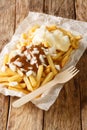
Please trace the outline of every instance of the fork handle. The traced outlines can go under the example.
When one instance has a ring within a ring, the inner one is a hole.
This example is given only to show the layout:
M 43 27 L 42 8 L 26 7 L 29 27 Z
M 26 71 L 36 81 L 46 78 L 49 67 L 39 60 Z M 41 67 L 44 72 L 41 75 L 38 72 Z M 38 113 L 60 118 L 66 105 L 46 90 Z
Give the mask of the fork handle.
M 35 90 L 29 94 L 26 95 L 12 103 L 12 106 L 16 108 L 17 108 L 25 104 L 30 101 L 36 97 L 41 94 L 48 89 L 49 89 L 56 85 L 57 83 L 58 85 L 58 80 L 56 83 L 55 80 L 53 80 L 49 82 L 45 85 L 44 85 L 41 87 Z

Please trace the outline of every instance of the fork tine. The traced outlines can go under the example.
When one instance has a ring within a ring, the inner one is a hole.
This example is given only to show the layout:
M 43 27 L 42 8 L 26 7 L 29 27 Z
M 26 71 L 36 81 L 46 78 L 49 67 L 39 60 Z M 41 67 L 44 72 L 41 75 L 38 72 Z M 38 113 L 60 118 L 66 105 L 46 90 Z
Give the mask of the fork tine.
M 79 71 L 80 70 L 75 70 L 77 71 L 74 71 L 72 75 L 75 76 Z
M 74 66 L 70 66 L 70 67 L 65 70 L 66 71 L 71 70 L 76 67 Z
M 62 73 L 63 72 L 64 73 L 65 71 L 65 73 L 73 69 L 75 69 L 75 67 L 74 66 L 70 66 L 70 67 L 60 72 Z
M 73 67 L 67 70 L 70 72 L 71 72 L 77 69 L 76 68 L 75 66 L 71 66 Z
M 79 71 L 78 69 L 77 72 L 76 70 L 73 74 L 72 71 L 69 75 L 69 77 L 73 78 Z
M 73 74 L 71 73 L 76 70 L 76 67 L 72 66 L 64 71 L 66 72 L 64 73 L 71 74 L 69 73 Z
M 72 75 L 73 74 L 77 71 L 79 70 L 76 68 L 71 71 Z
M 73 74 L 73 72 L 68 73 L 68 78 L 71 79 L 79 72 L 79 70 L 75 70 Z

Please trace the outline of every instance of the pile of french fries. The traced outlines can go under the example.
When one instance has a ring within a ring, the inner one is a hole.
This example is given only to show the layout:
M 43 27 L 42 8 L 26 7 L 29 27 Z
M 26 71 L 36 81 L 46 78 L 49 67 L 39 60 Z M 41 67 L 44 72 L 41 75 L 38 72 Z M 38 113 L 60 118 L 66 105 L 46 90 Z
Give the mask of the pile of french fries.
M 1 69 L 0 74 L 0 84 L 1 84 L 7 88 L 11 90 L 18 91 L 27 94 L 31 92 L 41 86 L 52 80 L 59 72 L 58 68 L 57 70 L 55 66 L 55 65 L 59 65 L 62 69 L 67 62 L 68 61 L 71 54 L 73 50 L 77 49 L 79 46 L 79 41 L 81 38 L 81 36 L 75 36 L 71 33 L 67 31 L 62 28 L 55 26 L 57 25 L 53 25 L 51 26 L 47 26 L 48 31 L 50 31 L 50 32 L 58 29 L 59 30 L 63 32 L 63 34 L 68 36 L 70 40 L 70 46 L 67 52 L 64 52 L 60 50 L 58 50 L 58 54 L 57 52 L 56 56 L 46 55 L 47 60 L 48 62 L 48 64 L 45 68 L 42 64 L 40 65 L 39 66 L 36 75 L 31 74 L 29 77 L 24 74 L 21 70 L 17 68 L 15 71 L 13 71 L 7 66 L 6 65 L 10 60 L 11 54 L 5 54 L 3 62 L 3 67 L 4 65 L 5 69 L 3 72 Z M 29 31 L 30 32 L 24 33 L 22 34 L 22 38 L 25 40 L 22 42 L 18 41 L 17 45 L 16 45 L 18 50 L 19 49 L 24 46 L 27 46 L 32 43 L 33 33 L 40 27 L 36 25 L 37 26 L 32 27 Z M 49 44 L 45 42 L 44 45 L 45 46 L 49 48 Z

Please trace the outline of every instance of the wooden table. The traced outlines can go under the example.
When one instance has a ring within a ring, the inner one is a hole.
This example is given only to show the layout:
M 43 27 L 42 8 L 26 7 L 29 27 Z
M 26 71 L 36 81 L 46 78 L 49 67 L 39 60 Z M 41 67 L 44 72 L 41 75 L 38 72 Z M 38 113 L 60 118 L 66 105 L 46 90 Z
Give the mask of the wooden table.
M 22 107 L 18 109 L 16 109 L 12 108 L 11 103 L 17 98 L 10 97 L 6 97 L 1 94 L 0 95 L 0 130 L 87 130 L 87 49 L 86 51 L 80 60 L 77 66 L 80 70 L 80 73 L 72 80 L 65 85 L 56 101 L 52 107 L 46 112 L 39 109 L 35 107 L 32 103 L 28 103 Z M 87 0 L 7 0 L 0 0 L 0 49 L 2 49 L 5 45 L 11 38 L 19 24 L 27 15 L 29 11 L 29 10 L 34 11 L 43 12 L 45 13 L 63 17 L 81 20 L 83 21 L 87 21 Z

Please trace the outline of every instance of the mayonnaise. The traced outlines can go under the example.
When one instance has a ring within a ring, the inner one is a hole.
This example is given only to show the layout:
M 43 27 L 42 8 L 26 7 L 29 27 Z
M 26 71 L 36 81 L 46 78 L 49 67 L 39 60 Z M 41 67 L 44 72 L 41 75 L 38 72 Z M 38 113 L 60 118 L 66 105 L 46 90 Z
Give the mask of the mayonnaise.
M 67 51 L 70 45 L 70 41 L 68 36 L 63 34 L 64 33 L 58 30 L 54 30 L 56 31 L 51 32 L 46 29 L 46 26 L 42 25 L 40 28 L 35 31 L 32 42 L 34 44 L 38 44 L 46 42 L 48 42 L 48 43 L 52 48 L 52 46 L 56 47 L 56 49 L 66 52 L 64 51 Z

